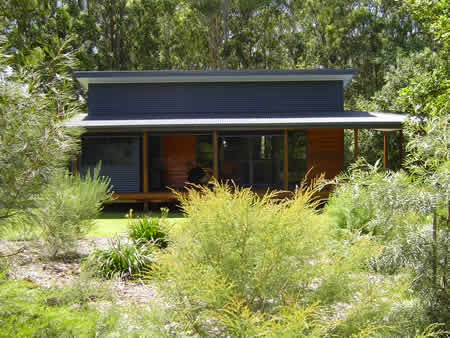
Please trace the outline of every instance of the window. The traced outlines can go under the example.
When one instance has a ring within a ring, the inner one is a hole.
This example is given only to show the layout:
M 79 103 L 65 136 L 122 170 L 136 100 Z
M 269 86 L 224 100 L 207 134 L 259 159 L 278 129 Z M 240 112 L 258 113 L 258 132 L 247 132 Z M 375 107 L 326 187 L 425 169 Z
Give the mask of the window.
M 230 132 L 226 132 L 220 133 L 218 138 L 219 158 L 219 177 L 223 180 L 232 180 L 237 184 L 241 186 L 251 186 L 255 188 L 283 188 L 283 136 L 280 131 L 272 132 L 242 132 L 238 133 Z
M 149 167 L 149 191 L 163 191 L 170 187 L 176 189 L 182 189 L 189 180 L 189 173 L 195 168 L 206 174 L 212 175 L 213 161 L 212 133 L 179 133 L 175 134 L 159 133 L 152 133 L 148 135 Z
M 295 185 L 300 185 L 307 172 L 307 151 L 306 144 L 307 146 L 306 131 L 292 131 L 288 133 L 288 188 L 291 190 L 295 189 Z
M 136 135 L 87 135 L 82 138 L 82 151 L 80 155 L 79 168 L 81 174 L 85 174 L 94 167 L 101 161 L 101 175 L 110 177 L 114 192 L 137 192 L 141 191 L 140 166 L 140 136 Z

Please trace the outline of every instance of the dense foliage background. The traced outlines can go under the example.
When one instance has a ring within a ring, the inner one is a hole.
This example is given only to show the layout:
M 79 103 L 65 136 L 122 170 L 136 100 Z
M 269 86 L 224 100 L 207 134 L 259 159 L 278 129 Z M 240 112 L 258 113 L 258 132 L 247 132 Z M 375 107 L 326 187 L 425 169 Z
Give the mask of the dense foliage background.
M 336 189 L 320 215 L 314 207 L 312 190 L 298 191 L 294 199 L 274 202 L 270 193 L 261 199 L 248 190 L 217 185 L 215 190 L 191 190 L 187 196 L 180 196 L 187 222 L 162 237 L 169 246 L 165 253 L 134 238 L 136 233 L 160 239 L 160 228 L 145 218 L 130 231 L 131 242 L 121 246 L 120 241 L 108 251 L 96 251 L 90 259 L 101 275 L 114 276 L 116 267 L 124 268 L 130 275 L 155 260 L 155 269 L 148 272 L 175 306 L 168 311 L 138 312 L 160 314 L 161 319 L 140 325 L 163 335 L 253 335 L 368 336 L 443 336 L 449 332 L 449 293 L 448 274 L 450 193 L 449 68 L 450 6 L 448 0 L 69 0 L 3 0 L 0 7 L 0 231 L 7 223 L 35 223 L 52 259 L 85 234 L 100 211 L 102 202 L 111 198 L 107 179 L 72 177 L 65 172 L 70 156 L 77 150 L 79 131 L 64 129 L 64 121 L 85 108 L 84 94 L 72 76 L 73 70 L 346 68 L 351 66 L 357 73 L 346 91 L 346 109 L 407 113 L 411 117 L 405 126 L 404 161 L 400 162 L 397 138 L 391 136 L 390 168 L 405 168 L 396 172 L 381 170 L 376 162 L 381 156 L 382 132 L 367 130 L 360 131 L 360 160 L 335 180 Z M 99 312 L 84 306 L 93 296 L 83 286 L 48 294 L 9 280 L 7 262 L 0 260 L 0 323 L 11 333 L 62 335 L 66 332 L 84 332 L 72 325 L 81 322 L 90 335 L 137 327 L 117 323 L 114 310 L 102 319 Z M 61 315 L 69 304 L 91 320 L 83 322 Z M 177 323 L 167 323 L 170 314 Z M 56 325 L 51 318 L 63 318 Z M 350 141 L 345 149 L 353 150 Z
M 238 69 L 321 68 L 354 68 L 357 74 L 346 91 L 346 108 L 407 113 L 421 117 L 448 112 L 448 94 L 449 0 L 331 0 L 101 0 L 4 0 L 0 9 L 0 35 L 4 36 L 6 52 L 10 55 L 7 63 L 16 70 L 38 60 L 49 61 L 63 41 L 68 41 L 68 47 L 76 55 L 79 70 Z M 362 130 L 360 151 L 372 164 L 382 155 L 382 133 Z M 399 151 L 392 145 L 391 167 L 400 168 Z M 393 145 L 398 143 L 398 135 L 394 135 L 389 142 Z M 429 95 L 442 98 L 430 102 Z M 348 150 L 352 147 L 349 141 Z

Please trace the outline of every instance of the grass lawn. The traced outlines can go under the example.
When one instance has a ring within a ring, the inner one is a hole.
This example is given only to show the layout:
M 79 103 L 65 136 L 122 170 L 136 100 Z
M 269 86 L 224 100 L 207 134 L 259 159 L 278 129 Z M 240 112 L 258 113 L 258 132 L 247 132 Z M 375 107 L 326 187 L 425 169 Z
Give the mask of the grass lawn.
M 125 217 L 126 212 L 122 210 L 118 211 L 114 210 L 103 211 L 99 218 L 95 221 L 96 225 L 93 230 L 89 232 L 87 236 L 98 237 L 113 236 L 127 231 L 128 220 Z M 19 226 L 20 225 L 4 226 L 0 234 L 0 238 L 13 241 L 20 240 L 30 240 L 35 237 L 39 236 L 37 229 L 30 226 L 24 228 Z M 179 212 L 173 211 L 168 214 L 169 223 L 176 224 L 184 221 L 184 216 Z M 151 216 L 158 217 L 161 213 L 152 211 Z M 143 215 L 139 211 L 133 214 L 135 217 Z
M 105 236 L 113 236 L 118 233 L 118 234 L 126 232 L 127 230 L 128 221 L 125 217 L 126 212 L 120 211 L 104 211 L 100 217 L 96 221 L 96 227 L 92 231 L 88 233 L 88 236 L 100 237 Z M 184 221 L 184 218 L 182 214 L 178 212 L 169 212 L 168 218 L 171 223 L 178 223 Z M 151 216 L 157 217 L 159 216 L 159 212 L 152 212 Z M 133 215 L 136 216 L 140 216 L 140 212 Z

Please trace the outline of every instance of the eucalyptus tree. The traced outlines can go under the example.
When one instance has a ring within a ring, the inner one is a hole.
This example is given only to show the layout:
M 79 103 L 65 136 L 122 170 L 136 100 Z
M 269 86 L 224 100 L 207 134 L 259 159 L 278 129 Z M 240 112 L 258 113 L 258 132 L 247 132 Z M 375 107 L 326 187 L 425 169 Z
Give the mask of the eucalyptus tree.
M 259 0 L 255 1 L 243 0 L 237 0 L 232 2 L 230 7 L 229 28 L 229 34 L 227 40 L 225 41 L 223 54 L 230 68 L 240 69 L 253 68 L 264 68 L 268 69 L 277 68 L 287 68 L 288 50 L 285 42 L 287 34 L 285 27 L 288 21 L 288 17 L 287 5 L 280 1 Z
M 158 19 L 158 24 L 160 28 L 160 67 L 163 69 L 203 69 L 210 68 L 211 61 L 209 49 L 208 34 L 208 27 L 196 9 L 192 8 L 189 1 L 162 0 L 161 3 L 162 10 Z
M 228 22 L 229 8 L 231 0 L 187 0 L 188 5 L 194 10 L 206 31 L 206 38 L 208 42 L 208 54 L 209 58 L 208 63 L 208 68 L 215 69 L 224 68 L 224 63 L 221 54 L 225 41 L 228 35 Z
M 1 24 L 0 28 L 6 39 L 4 47 L 8 50 L 9 54 L 8 64 L 15 68 L 20 67 L 28 63 L 28 59 L 32 59 L 36 48 L 43 50 L 49 45 L 70 39 L 70 43 L 80 63 L 79 68 L 88 69 L 96 68 L 98 63 L 96 41 L 100 40 L 100 35 L 95 18 L 87 10 L 87 5 L 86 1 L 54 0 L 39 1 L 35 0 L 5 0 L 0 7 Z
M 411 121 L 409 130 L 422 136 L 428 133 L 421 129 L 432 117 L 447 117 L 450 110 L 448 99 L 450 92 L 450 88 L 448 80 L 450 76 L 448 34 L 443 33 L 450 30 L 446 11 L 441 2 L 425 1 L 405 2 L 409 6 L 404 8 L 408 15 L 415 20 L 415 24 L 418 29 L 417 35 L 422 37 L 422 48 L 416 48 L 397 51 L 395 58 L 386 69 L 384 76 L 384 84 L 370 100 L 359 99 L 356 103 L 357 108 L 382 111 L 388 111 L 407 114 L 414 117 Z M 435 22 L 442 22 L 442 25 L 436 26 Z
M 392 0 L 364 0 L 300 1 L 294 0 L 289 2 L 292 24 L 292 35 L 296 39 L 289 44 L 297 50 L 291 54 L 295 59 L 295 64 L 303 68 L 315 68 L 319 67 L 332 68 L 353 67 L 357 73 L 346 93 L 349 109 L 360 97 L 368 99 L 384 84 L 384 76 L 387 66 L 395 61 L 398 51 L 416 49 L 424 45 L 421 42 L 422 36 L 416 33 L 417 28 L 409 13 L 403 9 L 402 3 Z
M 138 0 L 131 2 L 128 6 L 128 13 L 129 19 L 125 20 L 126 28 L 126 35 L 124 38 L 128 47 L 123 51 L 129 54 L 128 61 L 124 69 L 154 69 L 165 68 L 161 55 L 163 45 L 161 39 L 162 30 L 160 17 L 163 15 L 173 15 L 174 10 L 173 1 Z

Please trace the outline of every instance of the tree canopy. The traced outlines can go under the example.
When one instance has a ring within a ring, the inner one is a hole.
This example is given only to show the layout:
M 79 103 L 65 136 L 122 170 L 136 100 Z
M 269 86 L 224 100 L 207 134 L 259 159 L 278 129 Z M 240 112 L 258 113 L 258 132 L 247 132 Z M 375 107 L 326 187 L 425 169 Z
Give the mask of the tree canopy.
M 303 68 L 333 68 L 354 67 L 358 74 L 349 90 L 350 106 L 360 97 L 368 99 L 385 84 L 385 75 L 400 56 L 420 51 L 425 47 L 435 50 L 439 48 L 448 48 L 448 1 L 416 0 L 361 0 L 357 1 L 343 0 L 322 1 L 248 0 L 105 0 L 101 1 L 83 0 L 50 0 L 40 1 L 6 0 L 0 11 L 0 27 L 6 38 L 9 49 L 15 53 L 10 62 L 15 65 L 24 64 L 25 60 L 33 55 L 35 48 L 43 48 L 56 40 L 71 38 L 71 46 L 76 52 L 82 70 L 192 69 Z
M 0 34 L 3 38 L 5 50 L 9 56 L 7 64 L 17 71 L 38 60 L 49 61 L 53 50 L 67 40 L 67 48 L 75 54 L 79 70 L 207 69 L 354 68 L 357 74 L 346 89 L 346 109 L 356 109 L 405 113 L 415 116 L 424 123 L 428 117 L 448 115 L 449 75 L 449 0 L 192 0 L 6 0 L 0 8 Z M 365 130 L 360 140 L 372 144 L 381 144 L 380 134 Z M 382 148 L 362 145 L 359 153 L 374 161 L 380 154 L 369 148 Z

